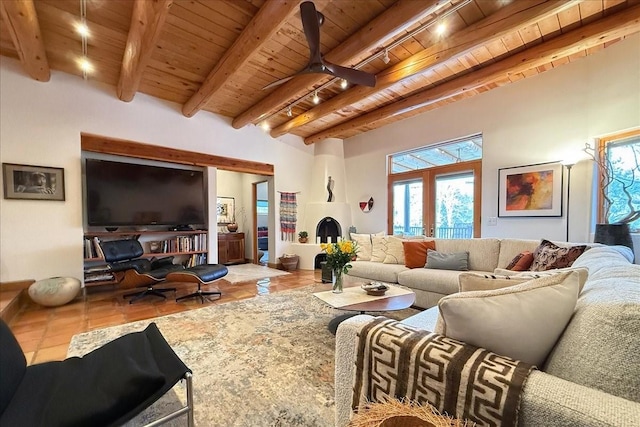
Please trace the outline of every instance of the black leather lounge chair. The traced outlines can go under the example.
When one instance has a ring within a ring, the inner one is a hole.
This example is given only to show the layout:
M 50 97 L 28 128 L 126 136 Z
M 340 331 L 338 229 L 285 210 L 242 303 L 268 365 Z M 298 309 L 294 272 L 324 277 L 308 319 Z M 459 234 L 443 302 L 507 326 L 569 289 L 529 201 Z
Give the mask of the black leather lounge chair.
M 0 320 L 0 425 L 16 427 L 120 426 L 137 415 L 171 389 L 181 379 L 186 380 L 187 405 L 149 424 L 158 425 L 183 415 L 187 416 L 187 426 L 193 426 L 193 400 L 191 371 L 173 351 L 153 322 L 145 330 L 125 335 L 106 344 L 80 358 L 72 357 L 62 361 L 48 362 L 27 366 L 25 357 L 14 335 L 4 321 Z
M 161 260 L 153 261 L 141 257 L 145 251 L 139 241 L 134 239 L 125 239 L 123 240 L 104 241 L 99 244 L 104 254 L 104 258 L 113 272 L 124 271 L 124 278 L 120 281 L 120 285 L 131 287 L 147 287 L 144 291 L 123 294 L 124 299 L 131 297 L 130 304 L 149 295 L 159 296 L 166 299 L 165 292 L 175 292 L 177 288 L 154 288 L 155 284 L 165 281 L 167 275 L 172 272 L 185 269 L 182 265 L 172 263 L 172 257 L 167 257 Z

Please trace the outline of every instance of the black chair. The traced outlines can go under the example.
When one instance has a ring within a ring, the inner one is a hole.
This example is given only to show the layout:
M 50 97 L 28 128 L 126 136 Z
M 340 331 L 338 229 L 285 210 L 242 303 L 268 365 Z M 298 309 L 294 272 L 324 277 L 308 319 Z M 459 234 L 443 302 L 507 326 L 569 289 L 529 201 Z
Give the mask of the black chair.
M 147 287 L 144 291 L 129 293 L 122 296 L 126 298 L 131 297 L 130 304 L 149 295 L 154 295 L 166 299 L 165 292 L 175 292 L 177 288 L 155 288 L 154 285 L 163 281 L 170 272 L 177 271 L 185 269 L 182 265 L 172 263 L 173 257 L 166 257 L 162 259 L 153 261 L 141 257 L 144 251 L 139 241 L 135 239 L 126 239 L 100 242 L 105 261 L 109 264 L 111 272 L 119 272 L 124 271 L 123 279 L 119 283 L 124 286 L 135 287 Z
M 0 319 L 0 425 L 16 427 L 99 426 L 119 426 L 136 416 L 170 390 L 183 378 L 186 382 L 186 405 L 148 425 L 158 425 L 186 414 L 188 426 L 194 426 L 193 411 L 192 372 L 173 351 L 153 322 L 145 330 L 124 335 L 81 357 L 72 357 L 62 361 L 48 362 L 27 366 L 25 357 L 15 337 L 5 322 Z
M 167 275 L 167 280 L 173 282 L 188 282 L 197 283 L 197 288 L 196 292 L 176 298 L 177 302 L 187 298 L 199 297 L 201 301 L 204 305 L 205 297 L 208 301 L 210 296 L 215 295 L 221 298 L 222 294 L 219 289 L 206 291 L 201 289 L 201 284 L 209 285 L 222 278 L 228 274 L 228 270 L 226 266 L 219 264 L 205 264 L 192 267 L 185 270 L 172 272 Z

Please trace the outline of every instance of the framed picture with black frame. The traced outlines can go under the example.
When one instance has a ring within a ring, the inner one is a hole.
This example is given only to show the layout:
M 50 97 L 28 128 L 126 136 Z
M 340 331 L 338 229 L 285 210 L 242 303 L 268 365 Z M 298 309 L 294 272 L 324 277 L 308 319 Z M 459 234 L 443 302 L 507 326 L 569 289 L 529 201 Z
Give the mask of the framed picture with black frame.
M 11 199 L 59 201 L 65 201 L 64 169 L 62 168 L 6 163 L 2 163 L 3 175 L 4 199 Z
M 563 171 L 563 166 L 559 161 L 498 169 L 499 180 L 498 187 L 498 217 L 562 217 Z

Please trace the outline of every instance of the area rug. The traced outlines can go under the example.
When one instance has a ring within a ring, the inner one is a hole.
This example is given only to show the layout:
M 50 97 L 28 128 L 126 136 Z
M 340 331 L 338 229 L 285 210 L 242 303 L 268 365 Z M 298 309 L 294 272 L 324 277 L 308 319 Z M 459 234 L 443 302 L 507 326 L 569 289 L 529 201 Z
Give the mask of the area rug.
M 233 284 L 237 283 L 262 279 L 290 274 L 290 273 L 280 270 L 254 264 L 243 264 L 239 265 L 234 265 L 228 266 L 228 273 L 223 279 Z
M 243 301 L 211 305 L 205 308 L 80 334 L 72 338 L 68 356 L 78 356 L 126 333 L 142 330 L 149 322 L 154 322 L 179 356 L 193 372 L 195 412 L 196 426 L 330 426 L 334 424 L 334 358 L 335 338 L 327 329 L 328 322 L 341 311 L 329 309 L 311 294 L 327 289 L 327 285 L 315 284 L 301 289 L 259 296 Z M 178 387 L 127 425 L 136 426 L 144 423 L 184 400 L 184 390 Z M 397 319 L 405 318 L 416 313 L 412 308 L 399 311 L 381 313 Z M 186 425 L 182 417 L 168 425 Z

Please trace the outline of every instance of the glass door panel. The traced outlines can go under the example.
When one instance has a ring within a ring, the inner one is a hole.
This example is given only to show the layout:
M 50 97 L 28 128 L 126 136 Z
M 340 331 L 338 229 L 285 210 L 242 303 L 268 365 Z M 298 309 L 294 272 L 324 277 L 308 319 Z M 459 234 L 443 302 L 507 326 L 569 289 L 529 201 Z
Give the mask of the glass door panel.
M 434 214 L 435 220 L 434 238 L 449 239 L 470 238 L 474 236 L 473 230 L 474 218 L 474 175 L 472 171 L 467 173 L 448 175 L 440 175 L 435 177 L 435 210 Z
M 424 234 L 423 213 L 423 181 L 420 179 L 411 181 L 395 182 L 393 186 L 393 234 L 420 235 Z

